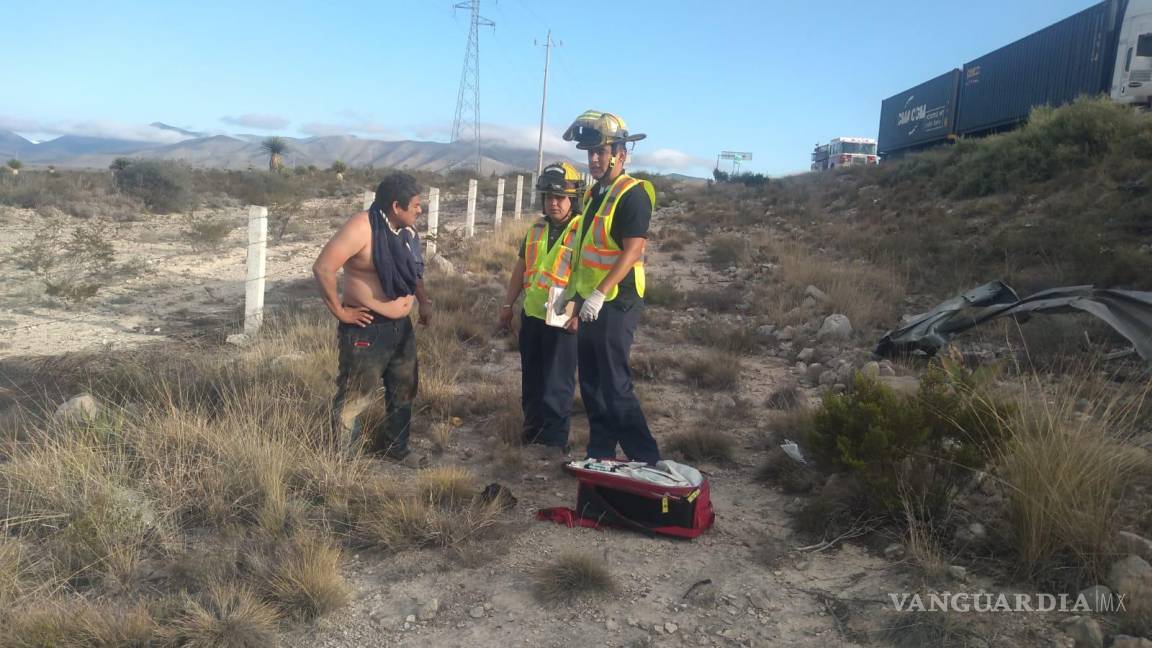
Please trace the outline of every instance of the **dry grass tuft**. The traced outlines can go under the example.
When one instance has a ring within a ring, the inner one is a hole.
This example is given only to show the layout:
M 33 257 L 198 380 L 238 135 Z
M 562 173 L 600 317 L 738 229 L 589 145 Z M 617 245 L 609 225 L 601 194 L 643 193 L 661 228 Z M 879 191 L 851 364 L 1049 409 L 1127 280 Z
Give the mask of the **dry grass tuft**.
M 732 354 L 721 351 L 712 351 L 701 357 L 695 357 L 684 361 L 682 367 L 685 379 L 689 384 L 701 388 L 716 391 L 728 391 L 733 392 L 738 388 L 741 369 L 741 364 L 738 357 Z
M 766 399 L 764 405 L 766 408 L 776 410 L 794 410 L 804 406 L 807 402 L 807 398 L 801 388 L 796 383 L 790 382 L 775 389 Z
M 616 585 L 610 571 L 603 565 L 603 561 L 590 554 L 567 553 L 562 555 L 553 562 L 542 566 L 537 570 L 533 578 L 535 595 L 540 601 L 551 603 L 562 603 L 589 596 L 604 595 L 615 591 Z
M 1135 393 L 1106 393 L 1100 385 L 1085 381 L 1068 388 L 1051 401 L 1035 397 L 1023 398 L 1019 414 L 1002 424 L 1011 432 L 1003 448 L 999 473 L 1007 488 L 1010 514 L 1022 563 L 1034 577 L 1068 555 L 1076 556 L 1077 580 L 1100 577 L 1104 574 L 1106 554 L 1117 530 L 1118 495 L 1138 468 L 1138 457 L 1125 445 L 1124 436 L 1150 389 L 1146 387 Z M 1088 412 L 1076 412 L 1077 404 L 1085 399 L 1093 404 Z
M 664 443 L 666 451 L 682 455 L 686 460 L 694 462 L 715 462 L 730 463 L 735 460 L 736 442 L 727 430 L 717 428 L 714 423 L 700 423 L 691 430 L 674 434 Z
M 419 496 L 435 506 L 448 507 L 457 507 L 471 502 L 477 491 L 474 477 L 470 471 L 457 466 L 442 466 L 422 470 L 417 474 L 416 485 Z
M 264 648 L 278 645 L 277 630 L 278 619 L 275 609 L 260 600 L 254 592 L 244 587 L 219 583 L 211 585 L 201 597 L 187 599 L 183 609 L 172 626 L 170 633 L 177 645 L 219 648 Z
M 306 620 L 311 620 L 344 606 L 348 600 L 348 587 L 339 571 L 340 549 L 313 535 L 301 534 L 286 542 L 262 549 L 263 556 L 252 559 L 247 566 L 252 572 L 258 590 L 266 601 L 272 602 L 284 616 Z

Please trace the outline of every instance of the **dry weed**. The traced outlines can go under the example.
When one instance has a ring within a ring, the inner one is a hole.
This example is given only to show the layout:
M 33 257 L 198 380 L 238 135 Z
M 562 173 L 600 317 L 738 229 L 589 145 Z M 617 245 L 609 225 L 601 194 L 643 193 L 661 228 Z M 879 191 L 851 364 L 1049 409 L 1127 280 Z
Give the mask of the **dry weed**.
M 606 594 L 616 590 L 616 584 L 610 572 L 601 559 L 589 554 L 565 553 L 554 561 L 539 568 L 534 575 L 534 590 L 538 599 L 544 602 L 555 603 L 570 602 L 581 597 Z

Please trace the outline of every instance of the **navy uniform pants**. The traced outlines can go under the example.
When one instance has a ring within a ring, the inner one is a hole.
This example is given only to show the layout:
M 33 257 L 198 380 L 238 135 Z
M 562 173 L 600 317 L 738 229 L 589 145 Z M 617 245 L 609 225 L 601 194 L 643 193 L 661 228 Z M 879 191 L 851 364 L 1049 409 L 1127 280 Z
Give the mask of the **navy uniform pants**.
M 589 419 L 590 435 L 587 455 L 594 458 L 615 458 L 617 444 L 629 459 L 653 464 L 660 460 L 658 445 L 652 435 L 634 391 L 629 364 L 630 350 L 643 306 L 635 305 L 625 310 L 608 301 L 602 308 L 596 321 L 580 323 L 578 331 L 578 360 L 581 395 Z
M 541 319 L 522 314 L 519 335 L 519 346 L 522 370 L 522 406 L 524 417 L 522 440 L 524 444 L 533 443 L 563 448 L 568 442 L 571 412 L 576 383 L 577 353 L 577 336 L 560 328 L 549 326 Z

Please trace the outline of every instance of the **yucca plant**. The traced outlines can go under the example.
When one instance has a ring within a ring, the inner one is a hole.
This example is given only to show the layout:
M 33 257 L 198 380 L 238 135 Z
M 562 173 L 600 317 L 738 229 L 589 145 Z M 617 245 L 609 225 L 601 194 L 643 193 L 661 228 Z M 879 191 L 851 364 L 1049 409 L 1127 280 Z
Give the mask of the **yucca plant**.
M 269 154 L 269 171 L 275 172 L 283 166 L 282 156 L 289 150 L 287 143 L 281 136 L 272 136 L 261 142 L 261 149 L 265 152 Z

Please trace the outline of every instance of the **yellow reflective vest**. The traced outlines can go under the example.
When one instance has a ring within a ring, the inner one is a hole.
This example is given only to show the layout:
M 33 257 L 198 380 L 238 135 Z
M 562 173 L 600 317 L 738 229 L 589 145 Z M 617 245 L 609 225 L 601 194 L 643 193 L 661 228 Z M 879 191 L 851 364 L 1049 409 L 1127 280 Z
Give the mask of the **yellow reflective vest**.
M 612 184 L 596 213 L 589 217 L 587 210 L 592 201 L 594 185 L 586 190 L 583 199 L 584 218 L 593 218 L 580 243 L 580 257 L 572 280 L 576 292 L 583 298 L 588 298 L 608 274 L 622 252 L 622 248 L 610 235 L 616 206 L 625 193 L 640 186 L 648 195 L 655 211 L 655 193 L 653 185 L 649 181 L 636 179 L 622 173 Z M 641 258 L 634 265 L 636 291 L 643 298 L 645 291 L 645 276 L 643 262 Z M 615 299 L 620 291 L 614 286 L 606 297 L 606 302 Z
M 545 305 L 549 290 L 553 286 L 564 288 L 568 285 L 573 266 L 575 243 L 579 230 L 582 217 L 578 214 L 573 216 L 563 232 L 549 250 L 548 241 L 549 222 L 546 216 L 535 222 L 529 230 L 523 242 L 525 270 L 523 277 L 524 298 L 523 309 L 527 315 L 540 319 L 546 319 Z

